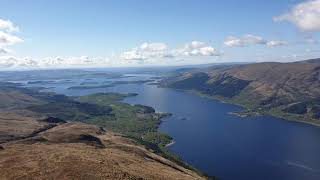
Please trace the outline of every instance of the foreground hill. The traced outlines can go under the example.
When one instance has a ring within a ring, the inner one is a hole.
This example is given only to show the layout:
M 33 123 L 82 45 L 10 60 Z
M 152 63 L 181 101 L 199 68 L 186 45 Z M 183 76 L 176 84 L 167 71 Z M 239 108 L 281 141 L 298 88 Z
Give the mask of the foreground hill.
M 0 89 L 0 179 L 205 179 L 179 160 L 175 159 L 161 148 L 171 140 L 156 131 L 161 115 L 155 113 L 153 108 L 138 105 L 134 106 L 118 102 L 122 98 L 128 96 L 117 94 L 99 94 L 82 98 L 78 101 L 73 98 L 53 94 L 41 93 L 20 87 L 16 84 L 2 83 Z M 99 103 L 95 103 L 94 97 L 100 99 Z M 120 118 L 118 113 L 122 114 Z M 116 133 L 121 131 L 124 133 Z M 141 138 L 145 136 L 149 138 Z
M 0 131 L 2 136 L 6 131 L 10 131 L 11 137 L 16 136 L 16 139 L 8 141 L 2 142 L 0 153 L 0 179 L 202 179 L 197 174 L 180 166 L 149 151 L 134 141 L 110 132 L 106 132 L 102 129 L 95 126 L 81 123 L 49 123 L 39 120 L 10 115 L 10 120 L 1 118 L 0 121 L 2 123 Z
M 250 113 L 255 112 L 266 113 L 282 117 L 288 119 L 294 119 L 316 124 L 320 124 L 320 59 L 314 59 L 305 61 L 290 63 L 277 63 L 273 62 L 239 65 L 220 66 L 203 69 L 199 69 L 188 72 L 163 80 L 161 84 L 162 86 L 195 91 L 217 98 L 242 105 L 250 109 Z

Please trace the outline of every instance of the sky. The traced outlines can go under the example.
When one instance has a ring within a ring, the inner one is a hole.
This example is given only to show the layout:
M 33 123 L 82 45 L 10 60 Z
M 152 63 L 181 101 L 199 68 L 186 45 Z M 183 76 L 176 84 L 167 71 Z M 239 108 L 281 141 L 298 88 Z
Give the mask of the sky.
M 146 66 L 154 66 L 236 62 L 255 62 L 272 61 L 287 62 L 320 57 L 320 0 L 178 0 L 67 0 L 0 0 L 0 69 L 31 68 L 91 67 Z

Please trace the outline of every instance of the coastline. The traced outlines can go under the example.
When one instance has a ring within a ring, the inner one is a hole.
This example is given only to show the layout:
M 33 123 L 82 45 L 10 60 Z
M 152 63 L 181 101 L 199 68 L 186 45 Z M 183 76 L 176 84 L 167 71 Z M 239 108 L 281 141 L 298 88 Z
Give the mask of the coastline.
M 168 160 L 176 163 L 181 166 L 194 172 L 200 176 L 205 178 L 208 179 L 216 179 L 216 177 L 214 176 L 210 176 L 198 169 L 197 169 L 191 165 L 190 165 L 182 159 L 181 159 L 179 155 L 171 151 L 167 148 L 175 144 L 176 142 L 171 136 L 165 133 L 167 135 L 171 138 L 170 142 L 166 144 L 162 145 L 158 145 L 154 146 L 156 144 L 150 144 L 150 142 L 147 142 L 142 139 L 141 138 L 142 142 L 138 139 L 133 137 L 127 136 L 125 137 L 132 138 L 138 141 L 141 145 L 145 146 L 148 148 L 152 149 L 155 153 Z M 163 118 L 164 119 L 173 115 L 172 113 L 162 112 L 158 111 L 157 113 L 155 110 L 155 114 L 158 115 L 159 121 L 158 125 L 157 130 L 156 132 L 161 133 L 159 130 L 159 125 L 164 122 Z M 124 99 L 130 97 L 129 95 L 128 97 L 125 97 L 120 101 L 131 105 L 136 105 L 124 101 Z M 153 108 L 152 106 L 142 105 L 149 107 Z M 139 94 L 135 94 L 135 96 L 137 95 Z
M 304 120 L 299 120 L 299 118 L 291 117 L 293 118 L 286 117 L 267 111 L 262 111 L 254 110 L 246 115 L 247 116 L 241 116 L 237 115 L 242 112 L 244 112 L 250 110 L 249 108 L 242 104 L 220 97 L 212 96 L 206 94 L 200 93 L 202 92 L 192 90 L 188 90 L 172 88 L 173 89 L 196 95 L 198 96 L 207 98 L 218 101 L 222 103 L 228 103 L 226 104 L 236 105 L 241 107 L 245 109 L 244 110 L 240 112 L 230 112 L 231 115 L 239 116 L 239 117 L 244 118 L 250 116 L 267 115 L 287 121 L 292 122 L 302 123 L 314 126 L 320 127 L 320 121 L 316 123 L 317 122 L 312 122 L 315 121 L 317 120 L 312 120 L 308 121 Z

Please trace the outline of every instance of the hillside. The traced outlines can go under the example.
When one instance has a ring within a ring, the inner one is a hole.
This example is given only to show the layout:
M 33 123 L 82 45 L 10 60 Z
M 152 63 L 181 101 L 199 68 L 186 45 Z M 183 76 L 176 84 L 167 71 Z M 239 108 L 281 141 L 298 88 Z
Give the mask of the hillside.
M 239 104 L 248 108 L 250 112 L 257 111 L 270 114 L 288 119 L 294 119 L 312 123 L 319 124 L 320 114 L 320 59 L 290 63 L 279 63 L 271 62 L 240 65 L 234 65 L 214 67 L 203 69 L 199 69 L 185 73 L 163 80 L 161 86 L 180 89 L 197 91 L 203 94 L 234 103 Z
M 48 123 L 41 120 L 20 117 L 11 115 L 10 119 L 0 119 L 1 126 L 0 133 L 0 137 L 3 137 L 6 132 L 16 139 L 6 140 L 2 139 L 0 154 L 0 179 L 202 179 L 197 174 L 155 154 L 147 150 L 136 142 L 120 135 L 105 131 L 93 125 L 89 125 L 81 123 Z
M 119 94 L 98 94 L 78 99 L 50 93 L 40 93 L 36 91 L 23 88 L 18 85 L 9 83 L 1 83 L 0 94 L 0 179 L 205 179 L 184 163 L 162 148 L 165 144 L 169 143 L 171 139 L 165 135 L 157 132 L 157 127 L 163 115 L 155 113 L 153 108 L 139 105 L 133 106 L 118 102 L 123 98 L 134 94 L 123 95 Z M 141 138 L 149 133 L 153 135 L 148 138 Z M 100 99 L 98 104 L 94 98 Z

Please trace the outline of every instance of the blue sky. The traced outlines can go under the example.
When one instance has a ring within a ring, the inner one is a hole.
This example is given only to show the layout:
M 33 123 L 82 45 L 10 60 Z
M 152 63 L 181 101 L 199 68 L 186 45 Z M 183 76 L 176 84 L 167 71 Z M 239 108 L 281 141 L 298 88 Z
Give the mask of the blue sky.
M 7 63 L 4 67 L 8 67 L 8 59 L 34 65 L 45 60 L 47 65 L 60 58 L 60 62 L 69 61 L 76 65 L 79 57 L 79 64 L 85 65 L 84 60 L 90 65 L 97 65 L 100 61 L 104 66 L 113 65 L 141 65 L 190 64 L 241 61 L 291 61 L 316 57 L 320 57 L 320 49 L 318 44 L 320 27 L 301 24 L 301 21 L 315 24 L 313 19 L 300 19 L 307 16 L 295 17 L 295 8 L 301 8 L 307 13 L 313 13 L 313 18 L 320 17 L 320 12 L 311 6 L 316 7 L 320 4 L 319 0 L 306 1 L 298 0 L 270 0 L 266 1 L 256 0 L 218 0 L 122 0 L 106 1 L 100 0 L 23 0 L 0 0 L 0 19 L 12 22 L 15 27 L 19 27 L 19 31 L 9 32 L 4 28 L 0 31 L 18 37 L 23 41 L 15 43 L 0 45 L 0 48 L 5 49 L 6 53 L 0 54 L 0 61 Z

